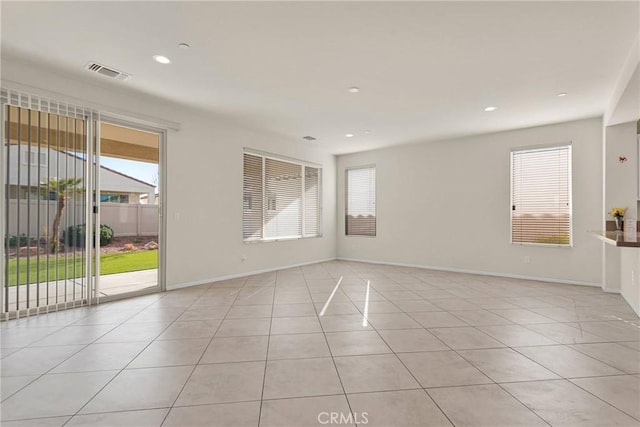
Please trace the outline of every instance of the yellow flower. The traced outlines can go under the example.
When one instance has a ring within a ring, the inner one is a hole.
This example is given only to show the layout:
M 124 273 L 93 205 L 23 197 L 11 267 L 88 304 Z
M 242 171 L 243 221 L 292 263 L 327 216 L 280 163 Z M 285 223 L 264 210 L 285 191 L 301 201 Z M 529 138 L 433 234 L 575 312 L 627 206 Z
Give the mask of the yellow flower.
M 623 217 L 626 212 L 627 208 L 614 207 L 609 214 L 613 217 Z

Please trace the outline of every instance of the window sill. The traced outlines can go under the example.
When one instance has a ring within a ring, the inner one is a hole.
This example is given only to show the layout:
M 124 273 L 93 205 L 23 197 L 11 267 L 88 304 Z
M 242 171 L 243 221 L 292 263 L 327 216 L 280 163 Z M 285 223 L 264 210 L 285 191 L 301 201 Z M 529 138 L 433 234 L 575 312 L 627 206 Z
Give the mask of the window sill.
M 311 236 L 303 237 L 299 236 L 293 237 L 285 237 L 269 239 L 253 240 L 243 240 L 243 244 L 250 244 L 248 245 L 263 243 L 270 243 L 290 241 L 299 240 L 305 240 L 321 238 L 324 236 L 319 235 L 317 236 Z
M 522 246 L 544 247 L 568 248 L 573 248 L 573 243 L 569 244 L 544 243 L 540 243 L 520 242 L 511 242 L 511 245 Z

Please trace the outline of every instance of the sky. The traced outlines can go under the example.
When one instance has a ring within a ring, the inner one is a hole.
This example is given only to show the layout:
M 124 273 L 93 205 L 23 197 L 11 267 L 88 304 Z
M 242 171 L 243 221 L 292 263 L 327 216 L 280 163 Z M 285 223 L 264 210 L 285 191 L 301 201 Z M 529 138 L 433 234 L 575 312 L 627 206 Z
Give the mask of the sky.
M 159 180 L 158 169 L 158 164 L 130 160 L 126 160 L 104 156 L 100 156 L 101 165 L 114 170 L 156 186 L 156 194 L 158 191 Z

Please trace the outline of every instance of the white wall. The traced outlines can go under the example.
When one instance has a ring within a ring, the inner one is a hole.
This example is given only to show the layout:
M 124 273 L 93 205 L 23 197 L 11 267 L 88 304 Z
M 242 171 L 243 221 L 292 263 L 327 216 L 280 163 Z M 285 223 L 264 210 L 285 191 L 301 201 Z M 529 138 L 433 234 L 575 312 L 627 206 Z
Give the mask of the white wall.
M 636 248 L 613 248 L 620 251 L 621 259 L 621 293 L 623 297 L 632 308 L 637 315 L 640 316 L 640 249 Z
M 635 121 L 604 128 L 605 164 L 604 176 L 605 190 L 605 201 L 603 217 L 606 222 L 613 219 L 608 213 L 614 207 L 627 207 L 626 218 L 637 218 L 638 176 L 638 168 L 637 141 L 636 137 L 637 125 Z M 603 243 L 604 257 L 604 263 L 602 283 L 605 290 L 620 293 L 622 280 L 621 273 L 621 252 L 620 248 L 609 245 Z M 626 157 L 627 161 L 622 164 L 619 160 L 620 156 Z
M 244 129 L 224 122 L 210 114 L 193 110 L 158 99 L 126 91 L 126 83 L 97 86 L 81 78 L 70 79 L 57 74 L 55 70 L 44 70 L 10 58 L 2 58 L 2 83 L 4 87 L 25 89 L 25 85 L 31 86 L 30 91 L 36 95 L 56 93 L 54 98 L 63 101 L 80 99 L 90 106 L 98 105 L 105 110 L 132 117 L 146 119 L 152 117 L 180 123 L 180 131 L 168 131 L 167 158 L 167 193 L 164 201 L 167 205 L 167 257 L 166 276 L 168 289 L 187 284 L 205 282 L 215 278 L 335 258 L 335 235 L 335 156 L 308 147 L 308 143 Z M 323 180 L 323 237 L 283 242 L 246 244 L 242 243 L 242 162 L 243 146 L 320 164 L 324 167 Z
M 439 142 L 425 143 L 340 156 L 338 160 L 338 257 L 343 258 L 476 271 L 498 274 L 550 279 L 585 284 L 600 284 L 602 267 L 602 245 L 587 232 L 602 227 L 602 119 L 590 119 L 579 121 Z M 510 150 L 514 148 L 573 142 L 573 235 L 575 245 L 571 248 L 510 245 Z M 344 236 L 344 168 L 374 164 L 377 168 L 377 238 Z M 530 257 L 530 264 L 524 264 L 524 256 Z
M 606 154 L 605 173 L 606 185 L 605 208 L 608 213 L 612 207 L 628 207 L 626 217 L 638 218 L 637 211 L 638 185 L 638 170 L 637 139 L 636 135 L 637 129 L 637 121 L 612 126 L 605 127 L 605 140 Z M 626 157 L 627 161 L 622 163 L 618 160 L 621 156 Z M 606 220 L 613 220 L 607 214 Z

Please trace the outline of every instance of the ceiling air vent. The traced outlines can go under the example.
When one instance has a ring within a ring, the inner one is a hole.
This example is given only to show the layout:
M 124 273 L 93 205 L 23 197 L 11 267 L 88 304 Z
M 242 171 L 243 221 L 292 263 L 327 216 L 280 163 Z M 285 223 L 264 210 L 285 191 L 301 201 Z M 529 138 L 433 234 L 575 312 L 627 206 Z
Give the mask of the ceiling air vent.
M 84 68 L 88 70 L 116 80 L 124 81 L 130 78 L 131 76 L 130 74 L 120 71 L 110 67 L 105 66 L 95 62 L 89 62 Z
M 310 142 L 315 140 L 317 139 L 311 136 L 305 136 L 301 138 L 304 139 Z

